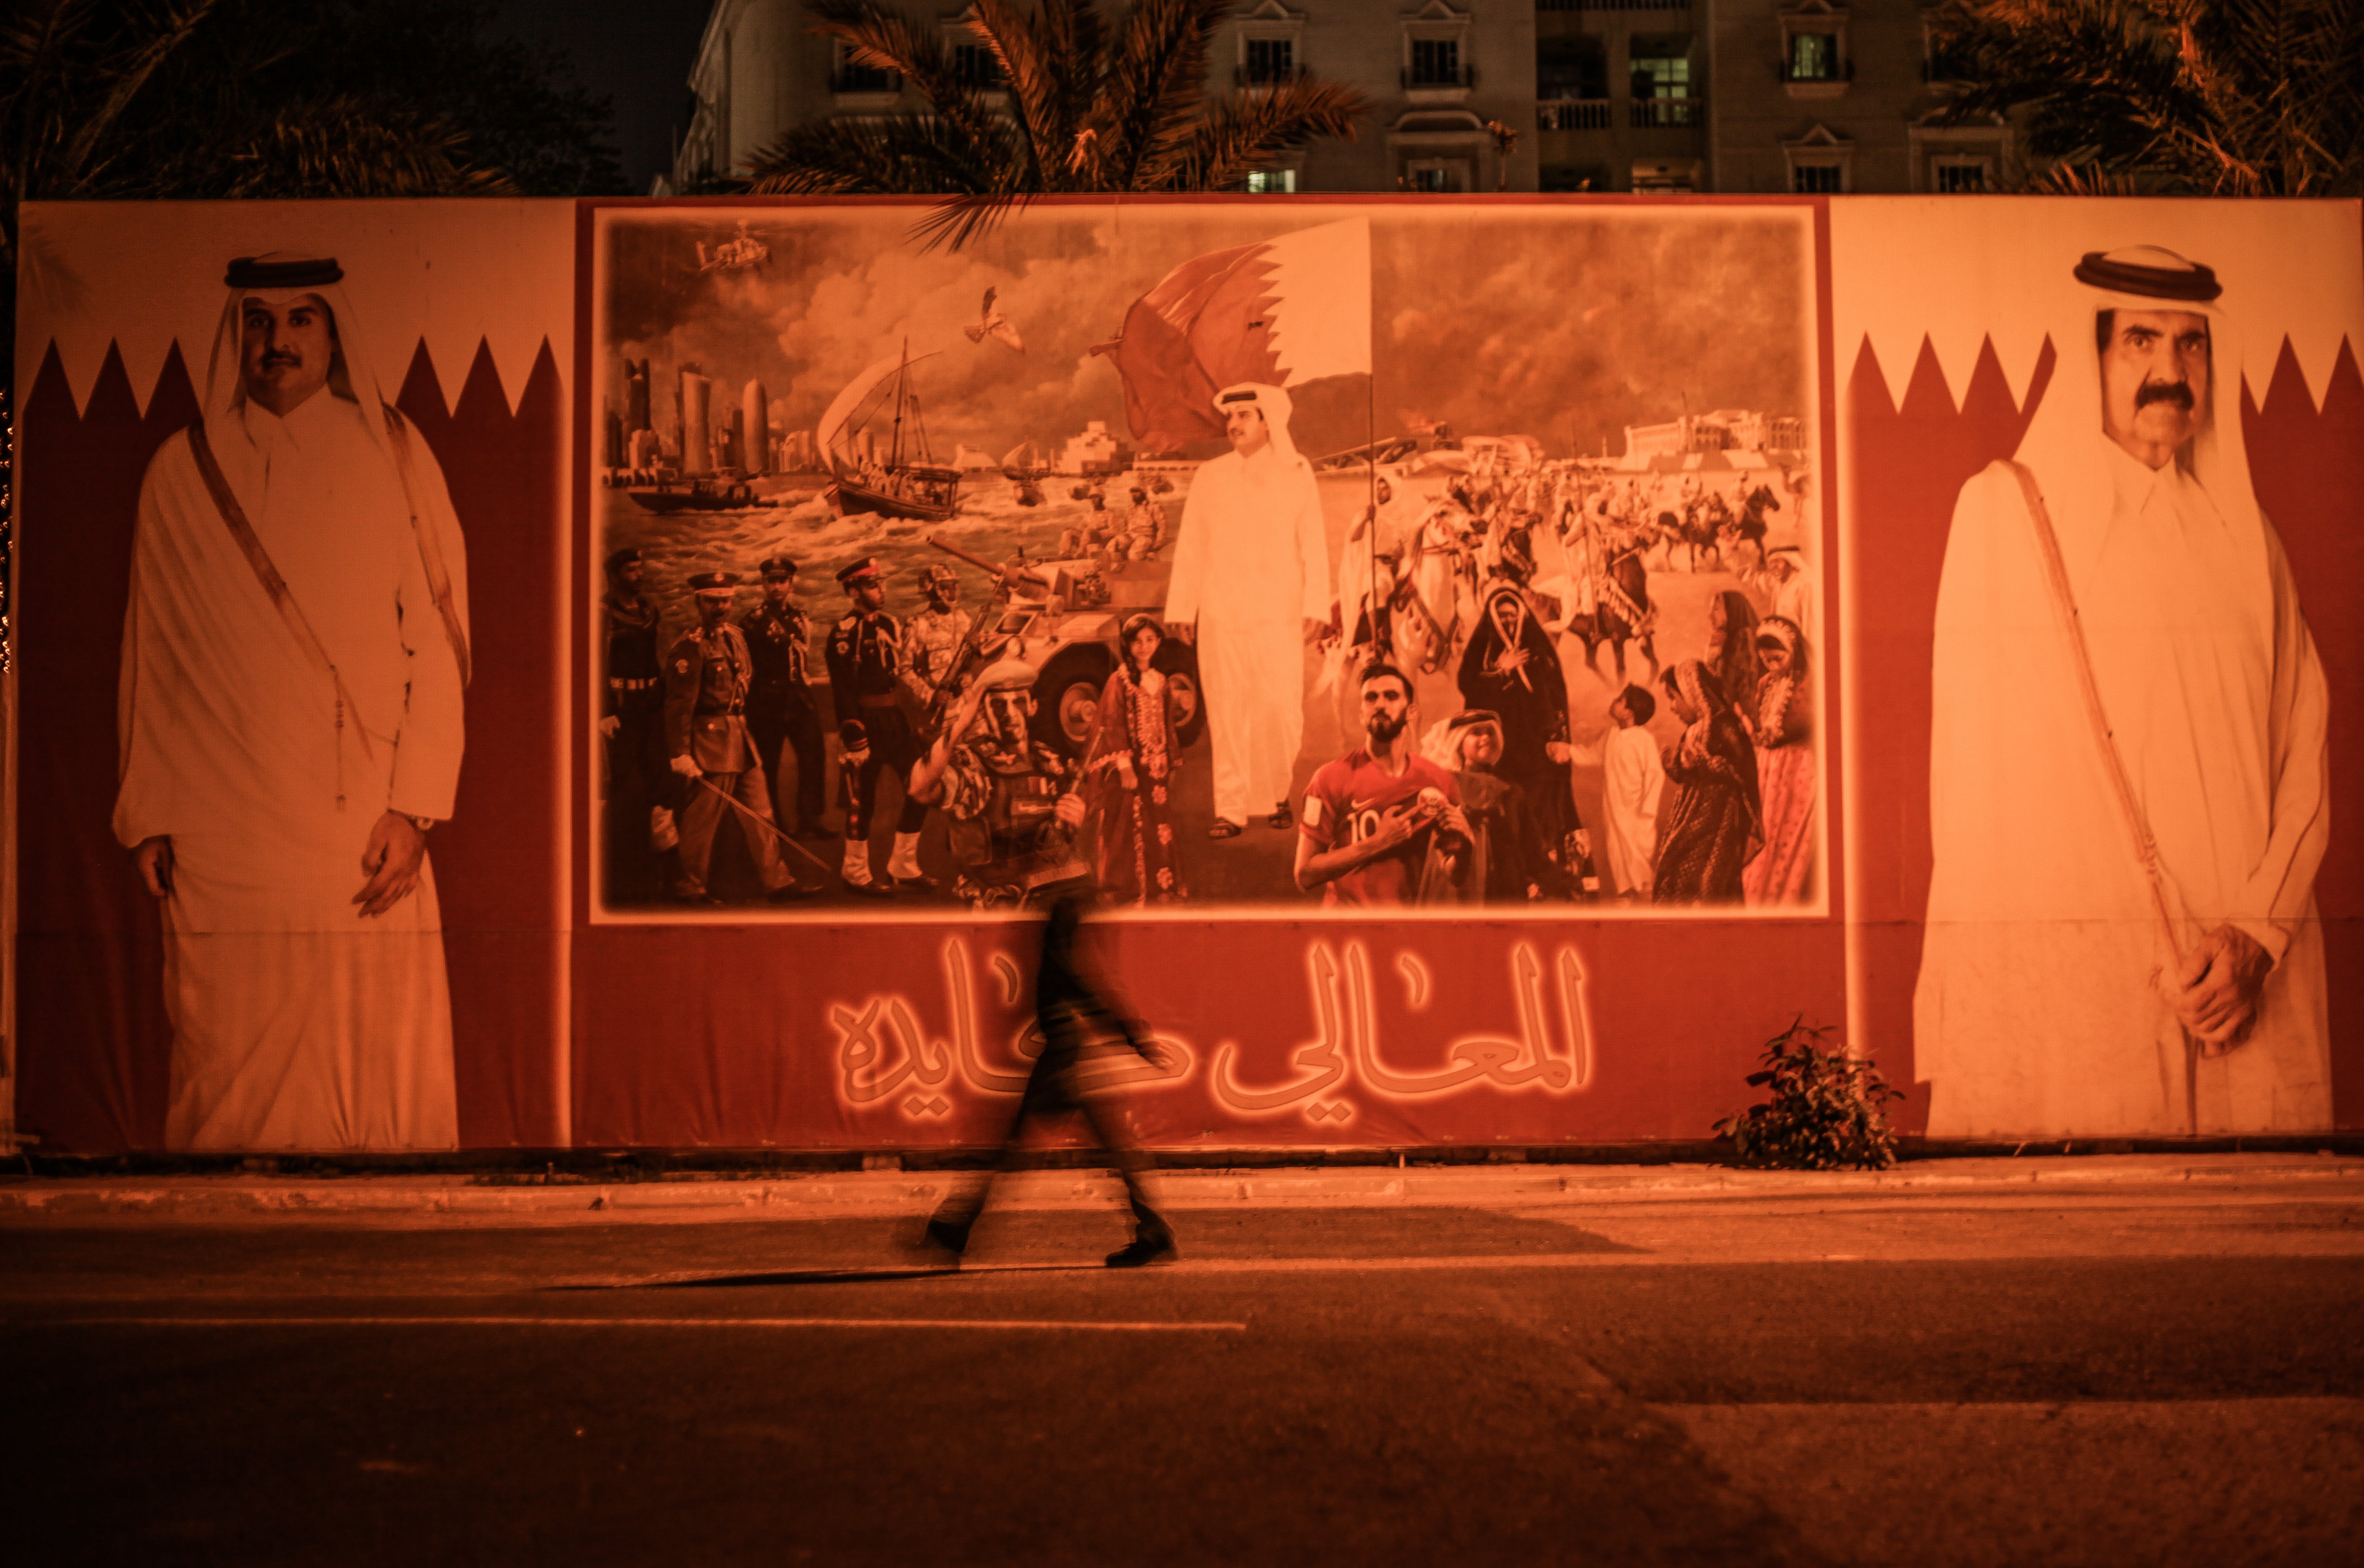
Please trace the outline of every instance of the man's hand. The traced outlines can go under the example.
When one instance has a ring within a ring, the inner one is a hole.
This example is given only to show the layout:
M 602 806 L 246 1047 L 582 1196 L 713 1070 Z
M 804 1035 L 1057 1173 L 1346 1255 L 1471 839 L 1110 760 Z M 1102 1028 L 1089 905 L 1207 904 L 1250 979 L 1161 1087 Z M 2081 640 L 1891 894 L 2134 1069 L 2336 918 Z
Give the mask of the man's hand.
M 1544 749 L 1548 760 L 1555 763 L 1566 765 L 1571 762 L 1574 754 L 1572 746 L 1567 742 L 1552 741 L 1546 743 Z
M 599 719 L 598 731 L 603 739 L 613 739 L 620 728 L 620 717 L 616 715 L 608 715 Z
M 1086 810 L 1084 803 L 1078 795 L 1072 794 L 1063 794 L 1056 798 L 1054 808 L 1055 820 L 1071 828 L 1079 828 L 1085 819 Z
M 1462 807 L 1449 805 L 1435 816 L 1436 826 L 1446 835 L 1466 843 L 1474 843 L 1474 836 Z
M 366 918 L 383 914 L 414 891 L 426 852 L 426 837 L 407 815 L 388 809 L 372 828 L 362 860 L 362 868 L 368 879 L 351 902 L 362 906 L 362 916 Z
M 2185 1029 L 2210 1050 L 2208 1055 L 2223 1054 L 2239 1044 L 2255 1020 L 2257 1006 L 2273 963 L 2264 949 L 2243 930 L 2230 925 L 2220 925 L 2202 938 L 2178 970 L 2169 998 Z
M 132 862 L 148 892 L 158 899 L 169 896 L 173 892 L 173 852 L 170 835 L 157 835 L 144 840 L 131 851 Z
M 692 756 L 685 754 L 673 757 L 670 765 L 673 772 L 686 778 L 696 780 L 703 776 L 701 770 Z

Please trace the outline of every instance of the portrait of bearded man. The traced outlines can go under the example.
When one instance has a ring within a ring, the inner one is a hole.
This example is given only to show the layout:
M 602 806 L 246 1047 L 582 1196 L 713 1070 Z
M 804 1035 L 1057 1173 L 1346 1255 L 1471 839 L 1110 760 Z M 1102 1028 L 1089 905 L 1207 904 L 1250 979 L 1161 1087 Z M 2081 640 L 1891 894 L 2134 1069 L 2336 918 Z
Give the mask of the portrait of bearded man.
M 1915 1006 L 1917 1073 L 1933 1084 L 1929 1133 L 1943 1137 L 2302 1131 L 2329 1127 L 2331 1112 L 2325 954 L 2313 889 L 2327 840 L 2327 684 L 2279 539 L 2253 493 L 2240 416 L 2243 361 L 2238 313 L 2210 266 L 2143 245 L 2062 261 L 2063 300 L 2047 318 L 2057 366 L 2013 460 L 1991 464 L 1962 488 L 1948 536 L 1935 625 L 1930 770 L 1933 868 Z
M 452 1040 L 440 917 L 427 836 L 452 813 L 463 742 L 463 693 L 470 673 L 464 545 L 437 460 L 382 390 L 334 258 L 276 254 L 231 261 L 198 421 L 166 440 L 148 466 L 139 505 L 118 702 L 120 779 L 113 828 L 163 914 L 165 1002 L 173 1027 L 165 1143 L 174 1149 L 439 1149 L 457 1146 Z

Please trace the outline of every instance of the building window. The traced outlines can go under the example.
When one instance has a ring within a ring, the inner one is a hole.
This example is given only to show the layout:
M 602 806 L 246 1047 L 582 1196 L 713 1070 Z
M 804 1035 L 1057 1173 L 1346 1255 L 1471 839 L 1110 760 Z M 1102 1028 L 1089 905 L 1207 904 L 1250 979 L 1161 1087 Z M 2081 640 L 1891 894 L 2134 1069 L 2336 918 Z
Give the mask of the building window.
M 1409 83 L 1417 86 L 1447 86 L 1459 84 L 1460 68 L 1458 39 L 1412 39 L 1411 44 L 1411 61 Z
M 1635 98 L 1688 98 L 1691 94 L 1687 45 L 1670 40 L 1635 40 L 1631 63 L 1631 92 Z
M 1433 159 L 1408 161 L 1405 165 L 1404 184 L 1409 190 L 1429 194 L 1450 194 L 1465 192 L 1469 188 L 1469 167 L 1467 161 L 1461 160 Z
M 1843 170 L 1837 163 L 1798 163 L 1792 170 L 1793 192 L 1802 195 L 1836 195 L 1844 191 Z
M 1246 177 L 1245 189 L 1248 194 L 1259 195 L 1273 194 L 1294 194 L 1297 188 L 1295 169 L 1280 169 L 1251 172 Z
M 855 63 L 843 44 L 838 46 L 831 81 L 832 91 L 839 95 L 891 95 L 900 93 L 901 82 L 900 73 L 873 66 Z
M 1835 79 L 1839 67 L 1835 37 L 1826 33 L 1800 31 L 1791 35 L 1790 41 L 1789 75 L 1793 81 L 1823 81 Z
M 1941 157 L 1931 160 L 1932 186 L 1937 194 L 1983 194 L 1991 190 L 1990 161 L 1982 158 Z
M 955 77 L 960 86 L 972 90 L 989 91 L 1001 89 L 1004 85 L 999 61 L 990 48 L 982 43 L 955 43 L 952 52 Z
M 1244 41 L 1243 80 L 1251 83 L 1282 83 L 1296 74 L 1293 39 L 1251 38 Z

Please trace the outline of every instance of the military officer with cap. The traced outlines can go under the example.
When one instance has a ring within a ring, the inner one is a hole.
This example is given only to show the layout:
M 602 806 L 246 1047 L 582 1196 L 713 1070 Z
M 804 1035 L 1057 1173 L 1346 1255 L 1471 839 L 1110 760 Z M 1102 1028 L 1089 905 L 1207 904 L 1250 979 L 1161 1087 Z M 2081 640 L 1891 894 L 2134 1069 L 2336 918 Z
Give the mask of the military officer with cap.
M 730 573 L 707 573 L 689 578 L 701 625 L 675 643 L 665 659 L 664 724 L 672 771 L 687 782 L 687 799 L 680 828 L 681 874 L 675 892 L 684 902 L 710 902 L 706 882 L 714 839 L 724 813 L 737 817 L 761 882 L 775 903 L 807 896 L 813 891 L 797 886 L 779 852 L 765 773 L 749 733 L 744 711 L 753 667 L 745 638 L 727 618 L 738 577 Z
M 835 574 L 849 597 L 849 611 L 832 630 L 825 652 L 838 722 L 860 721 L 868 736 L 868 753 L 857 769 L 846 826 L 842 877 L 848 890 L 864 896 L 887 897 L 893 891 L 875 879 L 870 866 L 869 836 L 879 776 L 890 767 L 906 783 L 888 871 L 898 884 L 918 891 L 932 885 L 916 860 L 918 840 L 927 808 L 909 793 L 909 772 L 920 749 L 911 724 L 899 705 L 898 691 L 903 668 L 903 631 L 898 618 L 885 609 L 884 573 L 875 558 L 863 558 Z
M 747 698 L 747 727 L 775 790 L 777 818 L 785 824 L 789 815 L 781 775 L 785 771 L 785 746 L 793 749 L 796 761 L 796 820 L 800 837 L 822 838 L 825 757 L 820 722 L 810 686 L 808 671 L 810 616 L 795 599 L 797 563 L 786 557 L 774 557 L 760 562 L 763 600 L 738 622 L 754 665 Z
M 950 821 L 953 856 L 960 869 L 955 889 L 964 899 L 985 906 L 1039 904 L 1054 892 L 1076 885 L 1091 870 L 1075 844 L 1086 813 L 1070 765 L 1032 740 L 1028 723 L 1035 712 L 1034 671 L 1017 658 L 1002 658 L 985 669 L 961 699 L 950 721 L 911 771 L 911 796 L 943 807 Z
M 612 551 L 604 562 L 608 587 L 601 601 L 606 656 L 600 732 L 607 744 L 608 801 L 608 818 L 609 895 L 641 899 L 656 894 L 654 850 L 672 834 L 668 799 L 673 795 L 663 747 L 663 679 L 658 650 L 659 616 L 653 601 L 641 592 L 643 567 L 641 550 L 628 546 Z

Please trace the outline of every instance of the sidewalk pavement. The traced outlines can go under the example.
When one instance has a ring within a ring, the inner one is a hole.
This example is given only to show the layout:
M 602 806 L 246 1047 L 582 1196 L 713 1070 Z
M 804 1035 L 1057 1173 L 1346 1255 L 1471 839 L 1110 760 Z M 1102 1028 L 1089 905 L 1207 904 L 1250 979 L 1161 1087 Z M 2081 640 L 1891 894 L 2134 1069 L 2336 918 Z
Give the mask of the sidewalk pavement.
M 1884 1172 L 1762 1172 L 1701 1164 L 1608 1165 L 1526 1164 L 1166 1170 L 1150 1178 L 1173 1208 L 1335 1207 L 1533 1207 L 1779 1199 L 2031 1198 L 2094 1187 L 2119 1194 L 2223 1193 L 2231 1188 L 2270 1188 L 2275 1200 L 2364 1195 L 2364 1157 L 2321 1153 L 2168 1154 L 1967 1158 L 1912 1161 Z M 921 1213 L 975 1172 L 868 1170 L 739 1179 L 697 1172 L 637 1181 L 475 1175 L 127 1176 L 0 1180 L 0 1227 L 285 1221 L 519 1225 L 641 1221 L 698 1223 L 736 1219 L 820 1219 Z M 1022 1172 L 1004 1179 L 994 1195 L 997 1207 L 1044 1209 L 1098 1207 L 1118 1200 L 1121 1189 L 1108 1172 L 1067 1169 Z

